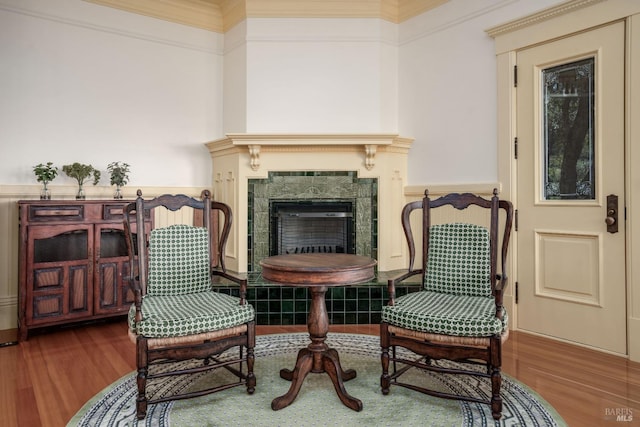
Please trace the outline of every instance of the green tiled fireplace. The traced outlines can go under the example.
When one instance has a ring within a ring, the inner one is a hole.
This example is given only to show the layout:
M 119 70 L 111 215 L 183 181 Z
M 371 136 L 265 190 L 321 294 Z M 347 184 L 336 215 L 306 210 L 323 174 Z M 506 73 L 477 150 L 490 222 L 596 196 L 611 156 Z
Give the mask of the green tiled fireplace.
M 306 324 L 311 295 L 307 289 L 282 286 L 266 282 L 262 279 L 259 261 L 270 255 L 270 204 L 274 201 L 348 201 L 352 203 L 355 220 L 354 237 L 356 254 L 377 258 L 378 183 L 376 178 L 359 178 L 356 171 L 271 171 L 266 179 L 248 179 L 248 263 L 247 267 L 249 283 L 248 300 L 256 310 L 258 324 L 279 325 Z M 327 310 L 331 324 L 364 324 L 379 323 L 381 308 L 388 298 L 386 283 L 388 273 L 379 273 L 374 281 L 353 286 L 330 288 L 326 295 Z M 414 287 L 409 286 L 398 290 L 399 294 L 410 292 Z M 228 288 L 220 287 L 223 292 L 236 292 Z
M 275 200 L 280 201 L 311 201 L 315 200 L 330 201 L 352 201 L 355 218 L 355 246 L 357 254 L 377 258 L 377 204 L 378 200 L 377 179 L 371 178 L 358 178 L 356 171 L 300 171 L 298 172 L 269 172 L 267 179 L 248 179 L 248 190 L 248 272 L 260 272 L 259 260 L 269 256 L 270 216 L 270 203 Z

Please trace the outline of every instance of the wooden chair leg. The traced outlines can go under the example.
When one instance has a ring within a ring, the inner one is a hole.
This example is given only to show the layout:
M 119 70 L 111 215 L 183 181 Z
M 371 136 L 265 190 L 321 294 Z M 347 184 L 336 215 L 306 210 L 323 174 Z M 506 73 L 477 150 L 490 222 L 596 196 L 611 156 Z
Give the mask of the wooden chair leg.
M 488 364 L 490 369 L 492 393 L 491 401 L 492 417 L 497 420 L 501 418 L 502 408 L 502 401 L 500 393 L 501 387 L 501 337 L 498 335 L 492 337 L 490 343 L 490 360 Z
M 253 394 L 255 390 L 256 384 L 256 378 L 254 372 L 254 362 L 255 358 L 254 353 L 254 347 L 248 347 L 247 350 L 247 382 L 246 382 L 248 394 Z
M 254 372 L 254 363 L 255 359 L 254 352 L 256 338 L 255 335 L 255 321 L 252 321 L 247 324 L 247 382 L 246 382 L 248 394 L 253 394 L 255 390 L 256 384 L 256 378 Z
M 492 392 L 491 405 L 492 415 L 495 420 L 500 420 L 502 413 L 502 401 L 500 393 L 501 383 L 501 376 L 500 369 L 495 366 L 491 375 Z
M 148 368 L 148 347 L 147 338 L 138 335 L 136 344 L 137 350 L 137 369 L 138 367 L 137 381 L 138 395 L 136 401 L 136 414 L 139 421 L 146 417 L 147 408 L 146 387 Z
M 384 395 L 388 395 L 390 386 L 389 365 L 389 346 L 388 323 L 382 322 L 380 328 L 381 350 L 381 355 L 382 373 L 380 381 L 382 394 Z

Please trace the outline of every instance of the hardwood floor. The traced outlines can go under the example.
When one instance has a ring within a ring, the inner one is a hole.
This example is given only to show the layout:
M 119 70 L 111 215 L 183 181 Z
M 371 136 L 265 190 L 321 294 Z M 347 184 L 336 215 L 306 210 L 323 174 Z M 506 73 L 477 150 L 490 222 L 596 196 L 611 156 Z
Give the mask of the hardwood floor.
M 0 347 L 0 424 L 8 426 L 63 426 L 95 394 L 135 368 L 134 346 L 128 339 L 124 320 L 88 326 L 76 327 L 35 335 L 28 340 L 17 345 Z M 513 332 L 504 347 L 503 370 L 532 388 L 553 406 L 570 426 L 608 426 L 617 425 L 640 426 L 640 363 L 629 362 L 625 359 L 519 332 Z M 329 329 L 333 332 L 378 334 L 378 325 L 334 325 Z M 258 326 L 258 335 L 306 330 L 305 326 Z M 634 419 L 629 422 L 616 422 L 616 414 L 626 414 Z

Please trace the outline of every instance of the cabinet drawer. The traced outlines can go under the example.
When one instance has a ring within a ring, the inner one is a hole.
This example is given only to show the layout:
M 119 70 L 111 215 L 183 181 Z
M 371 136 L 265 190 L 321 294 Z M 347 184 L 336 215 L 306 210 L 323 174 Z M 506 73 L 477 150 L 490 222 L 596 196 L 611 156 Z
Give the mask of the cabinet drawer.
M 115 220 L 122 221 L 124 214 L 124 208 L 128 203 L 107 203 L 103 205 L 103 220 Z M 146 209 L 145 214 L 145 219 L 150 219 L 150 211 Z
M 103 220 L 123 220 L 123 209 L 126 204 L 120 203 L 105 203 L 103 206 Z
M 35 222 L 58 221 L 82 221 L 85 216 L 84 205 L 29 205 L 29 221 Z

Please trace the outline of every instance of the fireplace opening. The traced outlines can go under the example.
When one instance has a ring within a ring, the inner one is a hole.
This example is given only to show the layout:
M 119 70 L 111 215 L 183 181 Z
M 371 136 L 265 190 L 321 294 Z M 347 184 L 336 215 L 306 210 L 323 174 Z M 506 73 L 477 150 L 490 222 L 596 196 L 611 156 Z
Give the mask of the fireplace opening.
M 301 253 L 355 253 L 354 223 L 355 219 L 353 212 L 354 203 L 350 201 L 324 201 L 312 200 L 280 201 L 271 200 L 270 205 L 270 255 L 275 255 Z

